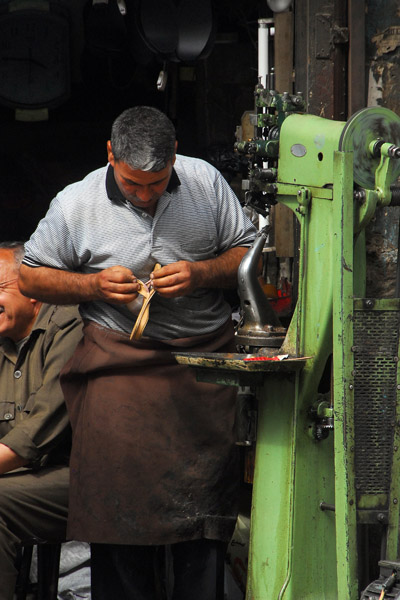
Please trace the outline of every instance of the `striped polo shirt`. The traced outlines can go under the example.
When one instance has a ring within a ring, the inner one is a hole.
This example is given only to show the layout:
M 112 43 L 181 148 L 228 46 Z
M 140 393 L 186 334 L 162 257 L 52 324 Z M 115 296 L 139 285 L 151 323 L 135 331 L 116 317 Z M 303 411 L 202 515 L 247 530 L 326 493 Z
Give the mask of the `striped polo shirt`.
M 121 265 L 130 269 L 140 280 L 147 281 L 156 263 L 164 265 L 181 260 L 196 261 L 211 259 L 233 247 L 251 245 L 257 232 L 230 187 L 218 171 L 204 160 L 177 155 L 169 185 L 159 200 L 154 217 L 134 206 L 124 198 L 116 184 L 112 167 L 108 165 L 92 172 L 81 181 L 68 186 L 53 199 L 47 213 L 26 245 L 24 264 L 32 267 L 43 266 L 84 273 L 93 273 L 112 266 Z M 230 317 L 231 311 L 220 289 L 202 289 L 183 297 L 167 299 L 157 294 L 152 298 L 149 321 L 143 336 L 163 340 L 199 335 L 214 331 Z M 97 301 L 81 304 L 80 309 L 83 318 L 93 320 L 101 325 L 128 333 L 132 330 L 136 317 L 126 306 Z

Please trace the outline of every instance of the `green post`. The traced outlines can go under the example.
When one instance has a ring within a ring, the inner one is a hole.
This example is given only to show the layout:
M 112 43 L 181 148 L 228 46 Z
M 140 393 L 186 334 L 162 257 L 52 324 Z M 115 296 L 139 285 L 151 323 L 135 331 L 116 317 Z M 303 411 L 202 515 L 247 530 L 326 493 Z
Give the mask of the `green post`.
M 247 600 L 298 600 L 302 599 L 337 600 L 335 516 L 333 512 L 321 510 L 321 502 L 331 506 L 335 501 L 333 435 L 319 441 L 314 435 L 314 425 L 310 412 L 319 397 L 319 385 L 332 351 L 332 272 L 333 202 L 327 191 L 315 188 L 309 206 L 301 204 L 302 210 L 298 213 L 301 225 L 301 286 L 298 304 L 289 329 L 283 351 L 294 351 L 300 340 L 300 352 L 309 358 L 302 371 L 290 377 L 273 375 L 266 377 L 263 389 L 259 391 L 259 414 L 253 498 Z M 293 185 L 293 198 L 301 197 L 304 190 Z M 293 199 L 281 198 L 289 204 Z
M 354 225 L 352 153 L 334 152 L 334 171 L 335 185 L 330 198 L 326 188 L 310 190 L 310 203 L 300 203 L 299 219 L 301 224 L 301 252 L 299 300 L 282 350 L 291 352 L 295 349 L 309 358 L 303 370 L 291 378 L 280 379 L 275 375 L 268 376 L 259 395 L 259 418 L 253 498 L 247 600 L 356 600 L 358 596 L 357 569 L 356 512 L 354 482 L 352 324 L 354 272 Z M 325 368 L 333 359 L 333 389 L 325 395 L 327 406 L 334 399 L 334 432 L 326 439 L 316 439 L 310 411 L 320 397 L 320 385 Z M 357 267 L 356 288 L 362 290 L 364 285 L 363 235 L 359 235 L 356 244 Z M 279 200 L 293 207 L 293 197 L 304 195 L 304 188 L 299 188 L 290 196 L 282 196 Z M 329 506 L 335 510 L 322 510 L 321 506 Z
M 357 565 L 356 502 L 354 480 L 354 385 L 352 348 L 353 344 L 353 278 L 357 267 L 354 263 L 354 244 L 353 171 L 353 153 L 334 152 L 334 182 L 333 214 L 334 222 L 333 251 L 333 276 L 335 283 L 333 298 L 333 375 L 335 428 L 334 432 L 335 448 L 335 505 L 338 600 L 356 600 L 358 596 Z

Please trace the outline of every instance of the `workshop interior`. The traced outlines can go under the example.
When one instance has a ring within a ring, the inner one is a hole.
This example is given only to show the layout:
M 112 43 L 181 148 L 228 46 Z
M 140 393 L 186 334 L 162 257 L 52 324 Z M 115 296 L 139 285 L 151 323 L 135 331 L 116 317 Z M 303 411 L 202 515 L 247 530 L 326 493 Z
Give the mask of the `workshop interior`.
M 238 268 L 238 291 L 229 298 L 236 329 L 236 354 L 178 354 L 176 360 L 196 370 L 197 379 L 238 387 L 238 444 L 242 459 L 242 497 L 238 525 L 227 552 L 226 600 L 400 600 L 400 416 L 399 395 L 400 265 L 398 261 L 400 188 L 400 11 L 398 0 L 0 0 L 0 16 L 1 240 L 28 239 L 57 191 L 107 162 L 106 145 L 112 121 L 124 108 L 145 103 L 164 110 L 176 125 L 180 153 L 204 158 L 222 172 L 260 232 Z

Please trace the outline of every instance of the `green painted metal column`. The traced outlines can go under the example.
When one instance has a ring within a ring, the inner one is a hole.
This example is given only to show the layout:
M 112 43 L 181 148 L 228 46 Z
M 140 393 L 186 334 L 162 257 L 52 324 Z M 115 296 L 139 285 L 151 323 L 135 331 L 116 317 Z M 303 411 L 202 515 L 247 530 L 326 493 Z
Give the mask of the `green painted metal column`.
M 295 411 L 296 383 L 287 378 L 281 379 L 274 377 L 266 379 L 262 397 L 270 400 L 260 402 L 257 437 L 256 464 L 253 491 L 253 504 L 251 520 L 251 532 L 250 553 L 254 558 L 249 564 L 247 600 L 260 600 L 268 598 L 279 598 L 282 589 L 290 578 L 291 564 L 293 496 L 293 484 L 295 468 Z M 284 400 L 285 406 L 281 407 Z
M 313 422 L 309 414 L 318 398 L 319 383 L 332 351 L 332 272 L 333 202 L 327 191 L 315 189 L 309 203 L 301 204 L 301 281 L 300 298 L 287 335 L 284 350 L 293 353 L 297 351 L 309 357 L 302 371 L 291 376 L 274 374 L 266 376 L 263 388 L 258 390 L 259 413 L 251 527 L 247 600 L 297 600 L 302 599 L 337 600 L 335 516 L 333 512 L 320 510 L 321 502 L 334 503 L 334 470 L 333 435 L 319 441 L 313 435 Z M 300 196 L 305 191 L 299 188 Z
M 334 182 L 333 212 L 334 224 L 333 249 L 333 276 L 335 283 L 333 298 L 333 372 L 335 427 L 334 431 L 335 449 L 335 508 L 338 600 L 356 600 L 358 596 L 357 565 L 356 504 L 354 478 L 354 388 L 352 347 L 353 343 L 353 318 L 354 274 L 358 267 L 354 263 L 353 153 L 334 152 Z

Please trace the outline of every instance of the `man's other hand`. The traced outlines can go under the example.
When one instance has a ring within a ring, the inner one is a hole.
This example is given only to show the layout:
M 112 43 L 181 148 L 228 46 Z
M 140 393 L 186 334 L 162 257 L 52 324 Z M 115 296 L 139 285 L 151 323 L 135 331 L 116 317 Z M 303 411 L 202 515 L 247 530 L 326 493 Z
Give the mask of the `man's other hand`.
M 165 266 L 151 273 L 150 277 L 152 281 L 154 289 L 162 296 L 168 298 L 173 298 L 187 295 L 193 291 L 198 285 L 198 275 L 197 263 L 186 261 L 179 261 Z

